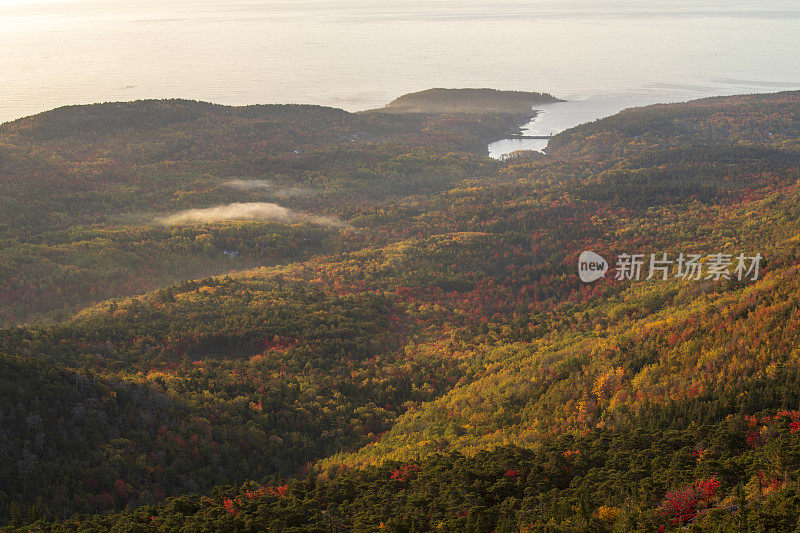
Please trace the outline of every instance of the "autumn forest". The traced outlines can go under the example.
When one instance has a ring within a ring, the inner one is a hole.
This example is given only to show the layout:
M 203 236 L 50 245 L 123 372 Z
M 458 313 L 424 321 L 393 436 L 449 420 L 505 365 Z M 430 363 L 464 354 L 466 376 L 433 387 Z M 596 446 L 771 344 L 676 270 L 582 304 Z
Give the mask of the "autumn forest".
M 385 108 L 355 113 L 311 105 L 224 106 L 185 100 L 152 100 L 64 107 L 0 125 L 0 529 L 11 531 L 390 531 L 541 532 L 574 531 L 792 531 L 800 527 L 800 92 L 731 96 L 636 108 L 559 133 L 542 153 L 522 150 L 497 161 L 486 156 L 486 143 L 518 132 L 531 104 L 558 100 L 541 93 L 427 93 L 400 98 Z M 702 276 L 679 276 L 676 263 L 647 280 L 650 256 L 697 257 Z M 588 284 L 579 278 L 578 258 L 587 249 L 610 261 L 610 273 Z M 616 257 L 641 253 L 644 276 L 615 276 Z M 737 256 L 763 257 L 758 272 L 733 276 Z M 732 259 L 729 273 L 710 276 L 715 253 Z

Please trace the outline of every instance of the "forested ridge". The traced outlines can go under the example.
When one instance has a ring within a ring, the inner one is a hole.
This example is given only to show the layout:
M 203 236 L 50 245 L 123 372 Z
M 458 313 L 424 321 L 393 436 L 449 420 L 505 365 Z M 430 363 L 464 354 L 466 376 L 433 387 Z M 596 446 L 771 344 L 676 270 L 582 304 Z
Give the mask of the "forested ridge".
M 485 157 L 485 142 L 515 128 L 519 115 L 358 112 L 308 106 L 228 107 L 182 101 L 156 101 L 64 108 L 0 126 L 0 240 L 1 318 L 8 326 L 0 334 L 0 519 L 10 530 L 428 531 L 665 531 L 684 527 L 700 531 L 791 531 L 800 525 L 800 280 L 800 92 L 715 98 L 632 110 L 566 131 L 552 140 L 546 157 L 520 152 L 500 162 Z M 715 277 L 626 280 L 609 275 L 588 285 L 577 277 L 578 254 L 589 249 L 612 261 L 621 253 L 701 255 L 763 255 L 759 278 Z M 227 219 L 207 209 L 256 204 L 264 211 L 253 219 Z M 197 209 L 206 220 L 170 224 L 165 217 Z

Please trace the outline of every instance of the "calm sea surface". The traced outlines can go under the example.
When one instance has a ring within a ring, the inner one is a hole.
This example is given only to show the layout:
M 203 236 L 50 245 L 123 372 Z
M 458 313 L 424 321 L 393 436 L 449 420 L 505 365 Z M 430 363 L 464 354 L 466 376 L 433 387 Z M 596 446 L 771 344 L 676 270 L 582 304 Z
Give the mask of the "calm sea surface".
M 535 133 L 550 133 L 633 105 L 682 100 L 708 95 L 800 88 L 800 4 L 796 0 L 750 1 L 678 1 L 539 0 L 523 2 L 458 0 L 344 1 L 228 1 L 0 0 L 0 123 L 62 105 L 147 98 L 181 97 L 230 104 L 275 103 L 314 103 L 356 110 L 378 107 L 403 93 L 433 87 L 489 87 L 550 92 L 571 102 L 548 106 L 531 127 Z M 516 148 L 520 140 L 490 147 L 494 155 Z

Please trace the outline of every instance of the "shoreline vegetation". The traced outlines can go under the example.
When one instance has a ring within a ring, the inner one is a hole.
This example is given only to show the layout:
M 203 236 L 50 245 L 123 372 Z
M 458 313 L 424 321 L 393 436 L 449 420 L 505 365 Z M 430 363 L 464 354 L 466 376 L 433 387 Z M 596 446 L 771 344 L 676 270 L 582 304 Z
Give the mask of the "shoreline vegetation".
M 486 138 L 487 146 L 487 153 L 491 154 L 488 145 L 501 140 L 550 138 L 553 136 L 526 136 L 522 128 L 533 121 L 540 112 L 532 107 L 543 104 L 566 102 L 548 93 L 524 91 L 501 90 L 489 88 L 433 88 L 403 95 L 391 101 L 382 108 L 366 111 L 363 113 L 419 114 L 492 115 L 513 115 L 513 126 L 507 130 Z M 516 153 L 520 155 L 536 151 L 527 149 L 522 149 L 506 154 L 506 156 Z
M 484 88 L 468 88 L 456 89 L 434 88 L 400 96 L 378 111 L 393 113 L 483 113 L 508 114 L 534 116 L 532 106 L 538 104 L 561 102 L 565 101 L 546 93 L 501 90 Z

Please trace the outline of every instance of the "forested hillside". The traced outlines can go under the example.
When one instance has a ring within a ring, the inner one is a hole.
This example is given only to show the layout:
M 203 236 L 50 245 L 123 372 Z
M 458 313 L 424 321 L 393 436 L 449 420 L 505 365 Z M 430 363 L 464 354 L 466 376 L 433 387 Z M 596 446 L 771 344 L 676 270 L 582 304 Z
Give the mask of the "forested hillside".
M 401 96 L 386 105 L 384 110 L 391 113 L 468 113 L 483 112 L 508 113 L 526 115 L 530 114 L 531 107 L 539 104 L 552 103 L 562 101 L 548 94 L 519 91 L 508 91 L 492 89 L 453 89 L 435 88 Z
M 0 299 L 0 325 L 13 325 L 46 317 L 68 317 L 67 311 L 115 296 L 139 294 L 172 282 L 256 266 L 291 262 L 324 252 L 363 246 L 359 237 L 338 230 L 341 220 L 359 216 L 365 207 L 397 195 L 426 194 L 444 190 L 466 178 L 487 178 L 497 165 L 471 152 L 484 152 L 486 142 L 515 127 L 522 117 L 513 114 L 464 116 L 359 114 L 314 106 L 278 105 L 235 108 L 188 101 L 170 100 L 67 107 L 0 125 Z M 240 204 L 261 204 L 249 224 L 242 226 L 220 218 L 226 213 L 199 213 L 207 218 L 204 225 L 164 224 L 188 210 Z
M 791 531 L 800 523 L 800 92 L 709 99 L 633 110 L 559 134 L 543 158 L 520 153 L 500 162 L 485 157 L 485 141 L 515 128 L 519 115 L 359 113 L 303 106 L 222 107 L 181 101 L 116 104 L 62 109 L 0 126 L 2 278 L 3 319 L 0 339 L 0 522 L 21 530 L 430 531 L 656 531 L 686 527 L 702 531 Z M 613 273 L 588 285 L 577 277 L 578 254 L 589 249 L 612 261 L 621 254 L 701 254 L 705 269 L 699 279 L 616 279 Z M 764 256 L 758 276 L 708 275 L 713 254 Z M 44 315 L 57 320 L 20 326 Z

